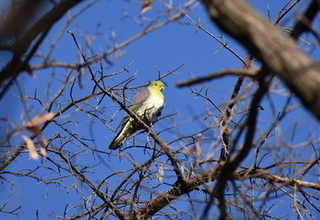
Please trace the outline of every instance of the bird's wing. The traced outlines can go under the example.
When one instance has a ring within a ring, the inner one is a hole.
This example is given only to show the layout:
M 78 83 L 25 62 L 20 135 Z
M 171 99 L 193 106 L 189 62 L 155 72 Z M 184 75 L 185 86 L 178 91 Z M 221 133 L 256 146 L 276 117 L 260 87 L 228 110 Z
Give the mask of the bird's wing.
M 124 117 L 123 115 L 123 118 L 120 123 L 116 130 L 118 130 L 120 128 L 122 129 L 129 120 L 130 119 L 130 115 L 128 113 L 125 113 Z M 128 106 L 128 109 L 133 112 L 136 113 L 139 108 L 139 105 L 130 105 L 132 106 Z
M 146 88 L 141 90 L 134 96 L 133 101 L 133 105 L 129 106 L 128 109 L 135 113 L 137 113 L 139 108 L 143 105 L 143 102 L 147 100 L 150 95 L 150 93 L 149 89 Z M 116 130 L 117 130 L 120 128 L 122 129 L 129 120 L 130 119 L 130 115 L 127 113 L 125 113 L 125 114 L 119 125 Z
M 138 105 L 142 103 L 147 100 L 150 95 L 150 92 L 148 88 L 146 88 L 141 90 L 135 95 L 135 96 L 133 100 L 133 105 Z
M 148 88 L 147 88 L 140 90 L 134 97 L 133 101 L 133 105 L 129 106 L 128 109 L 132 111 L 134 113 L 138 113 L 139 107 L 140 109 L 142 105 L 143 106 L 144 101 L 146 101 L 150 95 L 150 92 Z M 126 112 L 118 127 L 116 130 L 121 129 L 123 129 L 128 121 L 129 121 L 131 117 L 129 117 L 131 116 L 127 113 Z
M 129 137 L 136 131 L 140 128 L 137 123 L 133 120 L 127 112 L 124 116 L 117 129 L 118 131 L 116 135 L 109 145 L 109 149 L 116 149 L 120 147 L 125 140 Z M 132 105 L 128 107 L 128 109 L 135 113 L 139 109 L 139 105 Z

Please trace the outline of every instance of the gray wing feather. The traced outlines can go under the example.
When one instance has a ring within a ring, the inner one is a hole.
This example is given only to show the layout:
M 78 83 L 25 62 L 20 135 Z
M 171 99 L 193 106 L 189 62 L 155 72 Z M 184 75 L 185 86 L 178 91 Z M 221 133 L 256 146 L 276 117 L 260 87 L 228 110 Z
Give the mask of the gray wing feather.
M 137 105 L 142 103 L 147 100 L 150 95 L 150 91 L 147 89 L 143 89 L 139 91 L 135 96 L 133 100 L 133 105 Z

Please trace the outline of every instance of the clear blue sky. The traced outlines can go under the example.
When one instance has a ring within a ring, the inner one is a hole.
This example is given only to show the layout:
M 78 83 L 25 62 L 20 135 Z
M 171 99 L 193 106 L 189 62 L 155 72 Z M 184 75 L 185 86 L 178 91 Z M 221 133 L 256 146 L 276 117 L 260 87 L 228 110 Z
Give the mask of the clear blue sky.
M 112 86 L 134 74 L 137 78 L 128 85 L 133 86 L 144 84 L 158 77 L 158 71 L 163 74 L 184 64 L 175 75 L 171 75 L 163 79 L 168 85 L 164 92 L 166 96 L 166 106 L 163 112 L 163 116 L 176 113 L 170 120 L 163 120 L 156 124 L 152 129 L 160 131 L 174 124 L 179 125 L 179 132 L 164 133 L 159 136 L 166 141 L 178 136 L 180 132 L 191 134 L 198 131 L 209 122 L 196 123 L 189 117 L 199 117 L 203 120 L 206 112 L 210 111 L 214 116 L 220 113 L 201 98 L 195 95 L 187 88 L 177 88 L 174 84 L 183 80 L 204 75 L 228 68 L 242 68 L 242 63 L 225 49 L 221 49 L 221 45 L 194 25 L 173 22 L 137 40 L 121 50 L 124 54 L 112 65 L 108 65 L 103 60 L 104 74 L 120 71 L 124 67 L 133 62 L 127 72 L 106 81 L 107 86 Z M 158 2 L 154 3 L 152 10 L 143 15 L 143 20 L 139 14 L 141 5 L 118 1 L 100 1 L 79 15 L 66 29 L 74 33 L 87 56 L 103 53 L 115 44 L 114 42 L 121 43 L 141 31 L 163 8 Z M 36 219 L 36 210 L 39 210 L 39 219 L 50 219 L 47 214 L 62 215 L 66 204 L 70 204 L 68 208 L 79 203 L 83 196 L 73 188 L 71 179 L 64 180 L 64 187 L 57 184 L 46 185 L 33 179 L 20 177 L 6 176 L 10 181 L 15 182 L 18 187 L 12 187 L 4 181 L 0 201 L 0 207 L 8 200 L 7 210 L 12 210 L 20 203 L 23 207 L 19 212 L 20 219 Z M 72 109 L 56 120 L 60 122 L 73 121 L 68 128 L 96 140 L 92 143 L 97 150 L 105 151 L 114 134 L 108 127 L 116 128 L 122 117 L 123 111 L 118 112 L 111 123 L 107 126 L 77 110 Z M 313 117 L 303 110 L 295 110 L 283 122 L 283 126 L 279 127 L 270 146 L 275 143 L 291 144 L 300 143 L 307 140 L 310 133 L 319 138 L 319 129 Z M 120 161 L 117 156 L 95 155 L 84 149 L 83 154 L 76 163 L 92 165 L 100 163 L 103 156 L 102 165 L 92 168 L 92 180 L 100 181 L 115 170 L 122 170 L 133 166 L 126 161 L 132 156 L 138 163 L 143 163 L 150 155 L 133 149 L 129 150 L 130 154 L 123 155 L 127 158 Z M 53 77 L 62 78 L 61 74 L 66 74 L 67 70 L 63 68 L 35 70 L 36 78 L 32 78 L 24 72 L 20 76 L 20 88 L 32 97 L 36 88 L 38 96 L 46 103 L 53 97 L 61 86 Z M 27 115 L 23 113 L 23 104 L 21 99 L 16 100 L 16 95 L 21 94 L 16 87 L 12 87 L 5 98 L 1 103 L 0 113 L 1 117 L 9 117 L 12 123 L 16 126 L 31 116 L 34 117 L 41 113 L 41 108 L 36 101 L 29 100 L 25 103 L 30 111 Z M 208 89 L 208 95 L 221 108 L 229 100 L 236 77 L 226 77 L 201 85 Z M 53 51 L 51 60 L 72 63 L 79 63 L 79 54 L 70 34 L 64 32 Z M 203 26 L 216 36 L 223 36 L 228 45 L 244 59 L 247 55 L 244 49 L 209 22 L 203 6 L 199 6 L 189 14 L 194 20 L 203 22 Z M 261 125 L 258 132 L 263 132 L 270 126 L 273 116 L 278 113 L 285 104 L 286 97 L 272 93 L 266 100 L 264 104 L 265 111 L 261 112 Z M 6 169 L 13 171 L 34 169 L 38 166 L 53 166 L 44 159 L 34 161 L 28 159 L 28 154 L 23 154 Z M 262 13 L 267 17 L 267 8 L 270 7 L 271 21 L 275 18 L 279 9 L 283 7 L 286 1 L 251 0 L 250 2 Z M 66 21 L 65 16 L 52 29 L 38 52 L 39 55 L 45 55 Z M 87 70 L 86 75 L 83 79 L 83 89 L 76 85 L 74 94 L 76 98 L 91 94 L 93 88 Z M 117 105 L 106 96 L 100 104 L 98 100 L 91 100 L 90 104 L 94 105 L 101 110 L 106 110 L 105 115 L 112 115 L 118 110 L 117 106 L 106 108 L 107 105 Z M 60 176 L 54 172 L 51 173 L 43 169 L 38 169 L 36 175 L 49 178 Z M 57 126 L 50 126 L 44 135 L 48 138 L 60 131 Z M 256 87 L 249 79 L 243 92 L 249 91 L 253 92 Z M 78 182 L 77 185 L 86 198 L 91 191 Z M 68 16 L 72 16 L 86 5 L 87 0 L 71 11 Z M 18 219 L 14 216 L 0 213 L 0 219 Z M 92 40 L 90 47 L 95 51 L 89 51 L 84 42 L 88 39 Z M 135 139 L 141 143 L 146 140 L 146 135 L 142 134 Z M 31 66 L 43 61 L 42 57 L 31 60 Z M 12 140 L 15 145 L 23 142 L 19 135 Z M 292 212 L 287 205 L 287 210 L 280 209 L 278 215 Z M 248 101 L 238 102 L 236 108 L 241 109 Z M 283 21 L 282 25 L 289 26 L 293 21 L 289 19 Z M 301 3 L 301 7 L 296 8 L 292 13 L 299 13 L 305 3 Z M 264 165 L 273 162 L 272 155 L 269 160 L 263 161 Z M 139 24 L 125 14 L 138 18 Z M 175 7 L 185 1 L 174 1 Z M 281 91 L 281 87 L 275 87 L 273 91 Z M 114 178 L 115 186 L 121 178 Z M 94 70 L 98 70 L 99 64 L 93 66 Z M 319 54 L 319 47 L 312 55 Z M 158 184 L 157 180 L 153 180 L 151 184 Z M 75 213 L 80 210 L 75 209 L 69 213 Z M 182 22 L 190 22 L 185 17 Z M 74 150 L 79 150 L 79 146 L 74 146 Z M 200 90 L 200 86 L 192 88 Z M 113 54 L 109 59 L 115 59 Z M 127 145 L 133 143 L 128 140 Z M 134 96 L 128 92 L 129 97 Z M 169 183 L 174 180 L 169 178 Z M 70 99 L 66 93 L 66 99 Z M 291 137 L 294 131 L 295 137 Z M 168 189 L 164 185 L 163 190 Z M 294 103 L 299 104 L 296 99 Z

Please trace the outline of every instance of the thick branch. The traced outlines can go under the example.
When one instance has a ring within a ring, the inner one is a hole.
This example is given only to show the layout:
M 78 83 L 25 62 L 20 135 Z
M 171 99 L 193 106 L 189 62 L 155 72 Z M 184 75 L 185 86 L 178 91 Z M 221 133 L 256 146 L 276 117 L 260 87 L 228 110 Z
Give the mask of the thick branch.
M 194 190 L 199 186 L 205 183 L 214 181 L 219 179 L 220 174 L 220 170 L 210 170 L 194 176 L 187 178 L 183 181 L 177 181 L 168 191 L 161 194 L 151 200 L 145 205 L 137 210 L 136 211 L 136 216 L 131 219 L 144 219 L 149 218 L 166 206 L 172 201 L 177 198 Z M 236 171 L 233 176 L 228 179 L 233 180 L 238 180 L 252 178 L 260 178 L 265 180 L 270 183 L 276 183 L 281 184 L 287 186 L 295 186 L 320 190 L 320 184 L 289 178 L 279 176 L 269 171 L 262 169 L 256 169 L 252 170 L 250 168 L 240 171 Z
M 146 219 L 152 217 L 152 216 L 163 208 L 167 206 L 172 200 L 176 199 L 185 194 L 188 193 L 193 190 L 198 186 L 206 182 L 210 182 L 218 178 L 218 174 L 219 174 L 217 170 L 210 170 L 184 180 L 185 181 L 180 181 L 178 180 L 167 192 L 160 194 L 156 197 L 151 200 L 145 205 L 136 211 L 136 216 L 131 219 Z
M 278 183 L 287 186 L 296 186 L 304 188 L 308 188 L 318 190 L 320 190 L 320 184 L 318 183 L 314 183 L 297 179 L 290 178 L 284 177 L 279 176 L 272 173 L 272 172 L 261 169 L 257 170 L 255 170 L 248 175 L 244 174 L 248 171 L 241 171 L 237 173 L 237 176 L 238 178 L 242 178 L 242 176 L 246 178 L 259 178 L 267 180 L 270 183 Z
M 14 44 L 10 45 L 1 45 L 1 49 L 5 49 L 10 51 L 14 54 L 11 59 L 7 64 L 5 68 L 0 72 L 0 85 L 3 85 L 5 81 L 9 79 L 13 80 L 25 67 L 41 43 L 48 32 L 54 24 L 56 22 L 69 10 L 83 0 L 69 0 L 67 1 L 62 1 L 56 4 L 46 13 L 41 17 L 29 28 L 25 30 L 28 27 L 22 27 L 17 30 L 11 30 L 9 25 L 2 27 L 2 29 L 8 26 L 8 30 L 1 30 L 5 32 L 0 35 L 0 39 L 8 37 L 4 34 L 13 31 L 20 31 L 14 38 Z M 17 23 L 23 23 L 23 17 L 21 18 L 18 13 L 18 16 L 12 19 Z M 0 98 L 5 94 L 6 90 L 10 85 L 10 83 L 7 83 L 6 87 L 0 94 Z M 29 7 L 29 10 L 35 10 L 30 12 L 38 11 L 38 6 L 34 9 Z M 22 60 L 23 55 L 26 57 Z M 49 2 L 47 6 L 49 8 Z
M 253 9 L 245 1 L 223 0 L 204 0 L 212 20 L 222 29 L 237 40 L 244 46 L 256 57 L 261 60 L 268 69 L 278 75 L 295 94 L 300 98 L 303 103 L 316 117 L 320 118 L 320 95 L 319 91 L 320 83 L 320 79 L 319 74 L 320 70 L 320 66 L 300 49 L 296 44 L 293 39 L 271 24 L 268 20 L 264 18 Z
M 243 76 L 254 77 L 258 74 L 256 73 L 260 70 L 257 68 L 253 68 L 251 69 L 228 69 L 217 72 L 204 76 L 196 78 L 183 81 L 182 81 L 178 83 L 177 84 L 178 87 L 189 86 L 207 81 L 214 79 L 232 75 L 239 76 Z
M 320 3 L 319 0 L 312 0 L 308 8 L 305 12 L 305 13 L 299 16 L 293 29 L 290 35 L 296 39 L 301 33 L 312 30 L 311 25 L 312 27 L 312 22 L 316 16 L 318 12 L 320 7 Z

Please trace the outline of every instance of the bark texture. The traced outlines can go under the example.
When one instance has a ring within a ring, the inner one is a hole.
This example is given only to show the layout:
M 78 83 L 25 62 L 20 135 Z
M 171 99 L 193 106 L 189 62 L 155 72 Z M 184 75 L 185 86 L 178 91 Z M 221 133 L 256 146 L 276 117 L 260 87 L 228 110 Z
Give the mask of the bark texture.
M 248 3 L 240 0 L 203 0 L 211 17 L 211 18 L 221 29 L 234 38 L 251 52 L 254 56 L 258 58 L 270 72 L 279 76 L 286 84 L 301 100 L 305 107 L 319 119 L 320 117 L 320 66 L 303 51 L 297 45 L 293 38 L 283 32 L 277 27 L 273 25 L 266 19 L 255 11 Z

